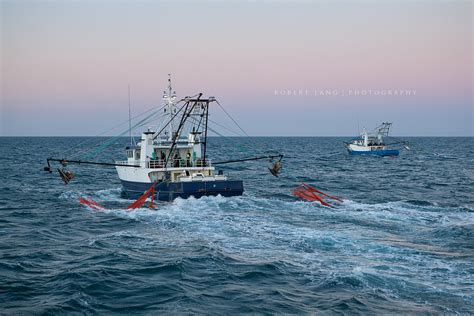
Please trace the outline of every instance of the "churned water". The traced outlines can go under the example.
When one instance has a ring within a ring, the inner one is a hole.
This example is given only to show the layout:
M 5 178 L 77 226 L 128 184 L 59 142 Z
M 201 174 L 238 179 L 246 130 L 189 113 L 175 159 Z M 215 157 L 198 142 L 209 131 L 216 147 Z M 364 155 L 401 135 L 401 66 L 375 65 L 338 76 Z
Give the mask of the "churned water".
M 180 199 L 170 203 L 159 203 L 156 210 L 140 209 L 129 213 L 123 209 L 131 202 L 121 198 L 119 181 L 113 168 L 71 166 L 77 177 L 66 187 L 55 173 L 49 174 L 42 171 L 46 157 L 82 142 L 87 138 L 0 138 L 0 313 L 88 313 L 152 314 L 157 313 L 335 313 L 339 314 L 474 313 L 474 138 L 409 138 L 413 150 L 394 158 L 348 156 L 343 147 L 343 138 L 235 138 L 231 140 L 213 137 L 210 142 L 210 157 L 215 160 L 257 155 L 280 150 L 286 154 L 281 178 L 271 177 L 266 161 L 226 165 L 225 171 L 231 178 L 244 180 L 245 190 L 244 196 L 231 198 L 215 197 Z M 292 197 L 290 190 L 303 181 L 346 200 L 338 208 L 331 209 Z M 119 139 L 100 159 L 109 162 L 123 158 L 127 139 Z M 89 196 L 110 209 L 103 212 L 93 211 L 78 204 L 78 196 Z

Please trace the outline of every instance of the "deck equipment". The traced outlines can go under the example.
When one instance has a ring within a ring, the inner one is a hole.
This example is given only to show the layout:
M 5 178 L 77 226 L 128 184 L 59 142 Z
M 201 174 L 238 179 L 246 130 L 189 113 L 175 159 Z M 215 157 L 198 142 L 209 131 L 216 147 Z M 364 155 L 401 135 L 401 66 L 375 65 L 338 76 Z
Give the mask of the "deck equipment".
M 343 201 L 341 198 L 335 197 L 327 194 L 303 182 L 301 185 L 292 191 L 294 196 L 307 201 L 314 201 L 319 203 L 324 206 L 333 208 L 335 206 L 325 201 L 324 198 L 330 199 L 334 201 L 342 203 Z
M 345 142 L 346 147 L 348 151 L 351 155 L 364 155 L 387 156 L 398 156 L 401 151 L 393 146 L 399 144 L 403 144 L 405 149 L 410 150 L 406 141 L 397 141 L 389 143 L 386 142 L 385 139 L 388 135 L 390 129 L 393 123 L 388 122 L 384 122 L 375 128 L 373 132 L 369 134 L 364 128 L 359 138 L 355 138 L 350 142 Z
M 50 157 L 44 170 L 51 173 L 53 169 L 51 163 L 58 163 L 61 167 L 58 171 L 63 182 L 68 185 L 75 175 L 66 168 L 72 164 L 114 167 L 122 184 L 122 197 L 137 199 L 136 204 L 144 203 L 143 194 L 147 192 L 156 200 L 170 201 L 178 197 L 185 198 L 192 196 L 197 198 L 210 195 L 235 196 L 244 194 L 243 180 L 230 179 L 222 170 L 216 171 L 215 166 L 231 163 L 242 163 L 247 161 L 268 160 L 274 164 L 269 169 L 272 175 L 277 176 L 281 172 L 283 153 L 268 153 L 249 158 L 244 157 L 215 162 L 210 159 L 208 151 L 208 131 L 216 131 L 209 126 L 211 122 L 209 115 L 212 105 L 216 104 L 244 134 L 248 136 L 238 124 L 214 97 L 204 97 L 202 93 L 178 99 L 171 85 L 171 77 L 168 77 L 168 90 L 163 93 L 163 106 L 145 112 L 132 118 L 130 114 L 130 92 L 129 96 L 129 114 L 128 129 L 116 136 L 96 144 L 91 149 L 82 149 L 77 146 L 67 151 L 68 155 L 64 154 L 59 157 Z M 130 143 L 125 149 L 126 160 L 111 162 L 95 161 L 97 156 L 111 146 L 124 140 L 126 136 L 130 136 Z M 152 123 L 154 127 L 148 127 L 141 135 L 140 141 L 136 142 L 132 134 L 132 130 Z M 84 204 L 91 200 L 83 200 Z M 278 159 L 277 163 L 272 161 Z

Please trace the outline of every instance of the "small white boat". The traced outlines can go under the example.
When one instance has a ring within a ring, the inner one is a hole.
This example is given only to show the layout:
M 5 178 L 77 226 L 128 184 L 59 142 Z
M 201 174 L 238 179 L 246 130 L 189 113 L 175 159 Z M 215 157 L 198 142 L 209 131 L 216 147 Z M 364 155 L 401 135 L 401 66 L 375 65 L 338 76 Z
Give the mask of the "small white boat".
M 375 133 L 371 135 L 364 128 L 359 138 L 354 139 L 350 142 L 346 143 L 346 147 L 350 154 L 355 155 L 365 155 L 388 156 L 399 156 L 399 149 L 390 149 L 384 141 L 384 137 L 388 136 L 389 130 L 392 124 L 388 122 L 384 122 L 375 129 Z

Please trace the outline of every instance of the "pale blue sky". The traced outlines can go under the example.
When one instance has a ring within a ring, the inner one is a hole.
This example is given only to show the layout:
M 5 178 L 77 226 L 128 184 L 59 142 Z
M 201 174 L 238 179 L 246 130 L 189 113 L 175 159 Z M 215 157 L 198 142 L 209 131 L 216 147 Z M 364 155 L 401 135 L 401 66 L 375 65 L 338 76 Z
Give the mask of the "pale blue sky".
M 166 87 L 167 74 L 172 72 L 178 96 L 202 92 L 216 96 L 250 135 L 314 136 L 351 135 L 357 133 L 357 126 L 374 127 L 383 121 L 393 121 L 393 134 L 432 136 L 473 136 L 473 6 L 471 1 L 180 1 L 5 1 L 1 2 L 1 88 L 0 135 L 96 135 L 126 118 L 128 114 L 127 84 L 132 86 L 133 112 L 137 113 L 161 103 L 162 92 Z M 301 90 L 309 95 L 283 95 L 282 90 Z M 415 91 L 413 96 L 386 95 L 401 90 Z M 320 96 L 321 90 L 330 90 L 332 95 Z M 223 118 L 216 110 L 214 119 Z M 371 92 L 378 95 L 360 95 Z

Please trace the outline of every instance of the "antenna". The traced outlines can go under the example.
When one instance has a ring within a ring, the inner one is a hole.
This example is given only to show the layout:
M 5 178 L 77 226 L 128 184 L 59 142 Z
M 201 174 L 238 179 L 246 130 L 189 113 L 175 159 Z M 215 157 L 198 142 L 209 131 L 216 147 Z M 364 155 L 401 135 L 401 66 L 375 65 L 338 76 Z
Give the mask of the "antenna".
M 130 86 L 128 83 L 128 105 L 129 123 L 129 129 L 130 141 L 130 145 L 133 146 L 132 130 L 131 123 L 131 103 L 130 90 Z
M 167 107 L 166 108 L 165 112 L 167 111 L 170 118 L 170 123 L 168 127 L 169 140 L 172 141 L 174 132 L 174 124 L 173 119 L 176 112 L 175 101 L 176 97 L 176 93 L 172 89 L 171 78 L 171 74 L 168 74 L 168 91 L 164 91 L 163 100 L 164 100 Z

